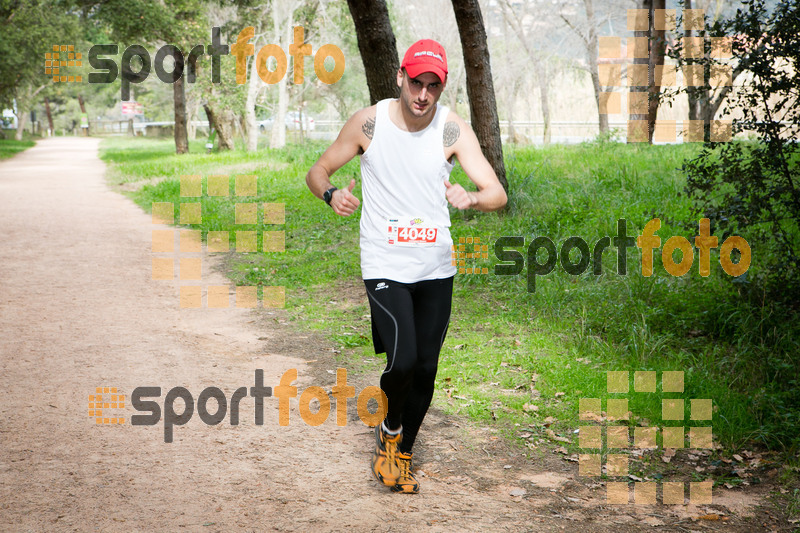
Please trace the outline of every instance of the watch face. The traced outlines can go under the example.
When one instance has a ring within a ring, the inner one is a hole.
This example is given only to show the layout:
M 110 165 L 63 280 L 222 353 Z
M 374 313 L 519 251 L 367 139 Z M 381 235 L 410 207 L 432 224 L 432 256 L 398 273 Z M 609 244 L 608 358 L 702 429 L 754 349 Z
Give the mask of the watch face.
M 338 189 L 334 187 L 326 191 L 323 195 L 323 199 L 329 206 L 332 199 L 332 194 Z

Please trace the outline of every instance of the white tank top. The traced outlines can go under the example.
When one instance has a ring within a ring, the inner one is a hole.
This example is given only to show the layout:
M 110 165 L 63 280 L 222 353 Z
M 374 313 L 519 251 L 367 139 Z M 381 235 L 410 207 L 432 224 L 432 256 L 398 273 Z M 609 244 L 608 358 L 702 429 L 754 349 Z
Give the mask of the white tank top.
M 363 203 L 360 227 L 361 267 L 363 279 L 385 278 L 404 283 L 455 276 L 456 268 L 452 265 L 450 223 L 444 183 L 454 166 L 445 159 L 443 144 L 443 131 L 449 108 L 438 105 L 433 119 L 426 129 L 416 132 L 403 131 L 392 122 L 388 113 L 390 99 L 377 102 L 374 133 L 369 147 L 361 157 L 361 170 Z

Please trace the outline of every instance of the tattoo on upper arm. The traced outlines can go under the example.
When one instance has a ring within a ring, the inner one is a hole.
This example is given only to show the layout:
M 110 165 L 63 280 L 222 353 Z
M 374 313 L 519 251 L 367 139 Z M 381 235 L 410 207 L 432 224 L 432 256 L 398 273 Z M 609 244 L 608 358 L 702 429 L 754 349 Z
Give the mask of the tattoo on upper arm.
M 444 127 L 443 142 L 445 147 L 449 147 L 453 145 L 458 139 L 460 135 L 460 129 L 459 125 L 455 122 L 447 122 Z
M 362 126 L 362 131 L 368 139 L 372 140 L 374 134 L 375 122 L 375 118 L 370 116 Z

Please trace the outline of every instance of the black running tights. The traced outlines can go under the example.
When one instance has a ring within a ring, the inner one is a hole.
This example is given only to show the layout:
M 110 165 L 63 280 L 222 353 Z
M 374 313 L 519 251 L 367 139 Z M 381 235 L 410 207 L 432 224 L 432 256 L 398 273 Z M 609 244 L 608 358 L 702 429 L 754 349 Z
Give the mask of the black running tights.
M 400 447 L 401 452 L 410 453 L 416 438 L 417 433 L 432 400 L 440 350 L 447 331 L 451 309 L 453 278 L 426 280 L 409 284 L 383 279 L 364 279 L 370 305 L 373 330 L 373 339 L 376 353 L 387 352 L 387 365 L 381 377 L 380 384 L 388 399 L 388 411 L 385 424 L 391 429 L 403 428 L 403 437 Z

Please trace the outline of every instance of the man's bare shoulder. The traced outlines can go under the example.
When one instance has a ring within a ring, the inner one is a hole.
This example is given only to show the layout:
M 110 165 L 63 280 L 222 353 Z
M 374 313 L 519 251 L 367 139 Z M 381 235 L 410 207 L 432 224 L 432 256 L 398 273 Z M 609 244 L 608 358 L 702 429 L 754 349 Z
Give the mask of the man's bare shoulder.
M 374 134 L 376 111 L 376 105 L 366 107 L 354 113 L 348 121 L 348 125 L 353 128 L 360 130 L 367 139 L 371 140 Z
M 339 134 L 334 145 L 340 146 L 352 146 L 360 154 L 364 153 L 368 147 L 374 134 L 376 110 L 375 105 L 361 109 L 356 112 L 347 120 Z

